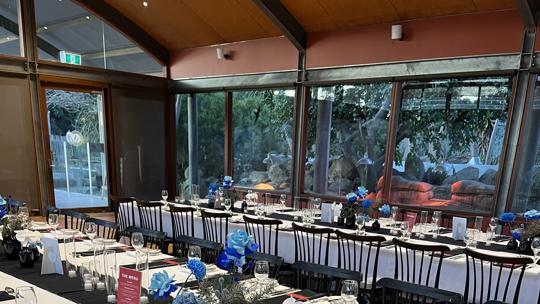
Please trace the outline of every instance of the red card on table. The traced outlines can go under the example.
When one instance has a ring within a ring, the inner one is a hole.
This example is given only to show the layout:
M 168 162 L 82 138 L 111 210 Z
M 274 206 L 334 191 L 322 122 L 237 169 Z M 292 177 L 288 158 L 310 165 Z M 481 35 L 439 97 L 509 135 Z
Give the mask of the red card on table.
M 406 212 L 405 215 L 404 221 L 409 223 L 409 224 L 408 228 L 409 232 L 413 232 L 412 231 L 416 222 L 417 214 L 418 213 L 410 212 Z
M 119 273 L 117 295 L 117 304 L 126 304 L 139 303 L 140 301 L 141 290 L 142 276 L 142 272 L 122 267 L 120 267 Z

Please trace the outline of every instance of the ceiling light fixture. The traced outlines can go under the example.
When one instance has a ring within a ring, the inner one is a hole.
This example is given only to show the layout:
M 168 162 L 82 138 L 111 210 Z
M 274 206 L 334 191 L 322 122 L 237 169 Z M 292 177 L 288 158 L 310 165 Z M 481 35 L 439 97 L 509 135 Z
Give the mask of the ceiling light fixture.
M 46 30 L 49 28 L 46 26 L 44 26 L 43 29 Z
M 142 4 L 144 7 L 148 7 L 148 1 L 143 1 Z
M 222 47 L 218 47 L 217 49 L 216 47 L 216 51 L 217 59 L 219 60 L 226 59 L 224 60 L 229 60 L 231 58 L 230 54 L 226 53 L 225 52 Z
M 90 18 L 90 16 L 86 16 L 86 19 L 89 20 Z

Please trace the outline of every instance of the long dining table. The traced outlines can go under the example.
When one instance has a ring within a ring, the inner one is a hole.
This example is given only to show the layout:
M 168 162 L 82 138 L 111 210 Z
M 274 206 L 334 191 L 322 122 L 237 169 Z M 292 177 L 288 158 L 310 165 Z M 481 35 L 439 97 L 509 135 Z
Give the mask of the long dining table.
M 467 271 L 465 254 L 461 253 L 465 245 L 463 241 L 455 241 L 450 231 L 443 232 L 435 239 L 428 233 L 424 239 L 419 239 L 414 232 L 408 241 L 423 244 L 442 244 L 448 246 L 455 254 L 443 259 L 439 288 L 446 290 L 464 294 Z M 295 243 L 294 234 L 291 228 L 292 222 L 301 222 L 301 212 L 289 208 L 281 209 L 277 207 L 268 212 L 265 217 L 283 220 L 279 230 L 278 255 L 284 258 L 285 263 L 293 263 L 295 259 Z M 521 285 L 519 303 L 536 303 L 540 293 L 540 265 L 530 265 L 525 271 Z M 380 249 L 377 279 L 386 277 L 393 278 L 395 269 L 395 258 L 396 252 L 393 245 L 388 242 Z M 522 256 L 505 248 L 508 240 L 503 237 L 498 237 L 488 246 L 483 242 L 479 242 L 477 250 L 484 253 L 501 256 Z M 245 224 L 242 218 L 244 214 L 236 211 L 240 210 L 241 202 L 236 202 L 232 217 L 229 221 L 229 232 L 238 229 L 246 230 Z M 328 266 L 338 267 L 338 244 L 336 239 L 329 239 Z M 169 237 L 173 238 L 171 214 L 166 206 L 161 211 L 163 230 Z M 366 232 L 367 235 L 382 235 L 389 241 L 396 237 L 390 233 L 391 220 L 380 219 L 382 230 L 375 232 Z M 195 228 L 194 237 L 204 238 L 202 217 L 196 213 L 193 219 Z M 355 233 L 355 230 L 339 227 L 334 224 L 321 223 L 320 218 L 315 220 L 314 227 L 330 227 L 341 230 L 346 233 Z M 517 282 L 518 271 L 511 271 L 504 268 L 500 279 L 503 280 L 509 275 L 515 276 L 515 282 Z M 510 300 L 515 292 L 515 286 L 510 286 L 508 293 Z M 222 210 L 200 207 L 209 212 L 227 212 Z M 249 206 L 247 212 L 247 216 L 253 216 L 254 206 Z M 135 218 L 139 226 L 139 211 L 135 207 Z M 428 259 L 424 259 L 424 270 L 427 266 Z M 119 212 L 129 212 L 121 207 Z M 364 263 L 368 255 L 363 255 Z M 487 267 L 482 267 L 483 271 L 488 271 Z M 475 297 L 479 298 L 480 289 Z M 415 267 L 420 268 L 419 262 Z M 372 277 L 368 272 L 368 279 Z M 156 208 L 153 212 L 158 212 Z M 204 203 L 198 205 L 204 206 Z

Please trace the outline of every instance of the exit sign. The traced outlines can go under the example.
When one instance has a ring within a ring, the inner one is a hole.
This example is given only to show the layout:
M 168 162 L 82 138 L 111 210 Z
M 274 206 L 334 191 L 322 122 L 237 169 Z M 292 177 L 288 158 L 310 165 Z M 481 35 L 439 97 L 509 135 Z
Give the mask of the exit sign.
M 77 65 L 81 65 L 81 55 L 79 54 L 74 53 L 65 51 L 60 51 L 60 61 L 63 63 L 65 63 Z

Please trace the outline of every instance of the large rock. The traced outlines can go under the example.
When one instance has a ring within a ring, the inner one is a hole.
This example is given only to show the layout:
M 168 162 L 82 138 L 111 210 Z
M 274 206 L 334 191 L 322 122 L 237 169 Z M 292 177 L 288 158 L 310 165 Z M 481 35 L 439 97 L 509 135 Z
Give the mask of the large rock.
M 410 154 L 409 154 L 405 162 L 405 174 L 410 178 L 408 179 L 413 179 L 413 178 L 420 181 L 423 179 L 425 172 L 425 168 L 423 163 L 421 159 L 417 156 Z
M 334 193 L 338 193 L 338 195 L 342 195 L 342 194 L 350 192 L 354 187 L 354 182 L 350 180 L 345 178 L 340 178 L 342 179 L 337 179 L 333 181 L 328 184 L 328 191 Z
M 360 175 L 359 174 L 357 169 L 353 162 L 349 158 L 341 157 L 331 162 L 328 172 L 328 179 L 331 184 L 339 179 L 344 179 L 353 180 Z
M 479 169 L 474 167 L 467 167 L 457 172 L 455 176 L 456 176 L 457 180 L 478 180 L 479 176 Z
M 268 175 L 266 171 L 251 171 L 248 178 L 253 184 L 263 183 L 268 181 Z
M 450 185 L 456 182 L 457 182 L 458 178 L 457 180 L 456 176 L 450 176 L 446 177 L 443 181 L 442 185 Z
M 479 179 L 479 181 L 485 184 L 492 185 L 496 185 L 497 171 L 493 169 L 488 169 Z
M 268 170 L 268 177 L 273 184 L 278 185 L 282 184 L 286 181 L 287 177 L 284 170 L 278 165 L 271 165 Z

